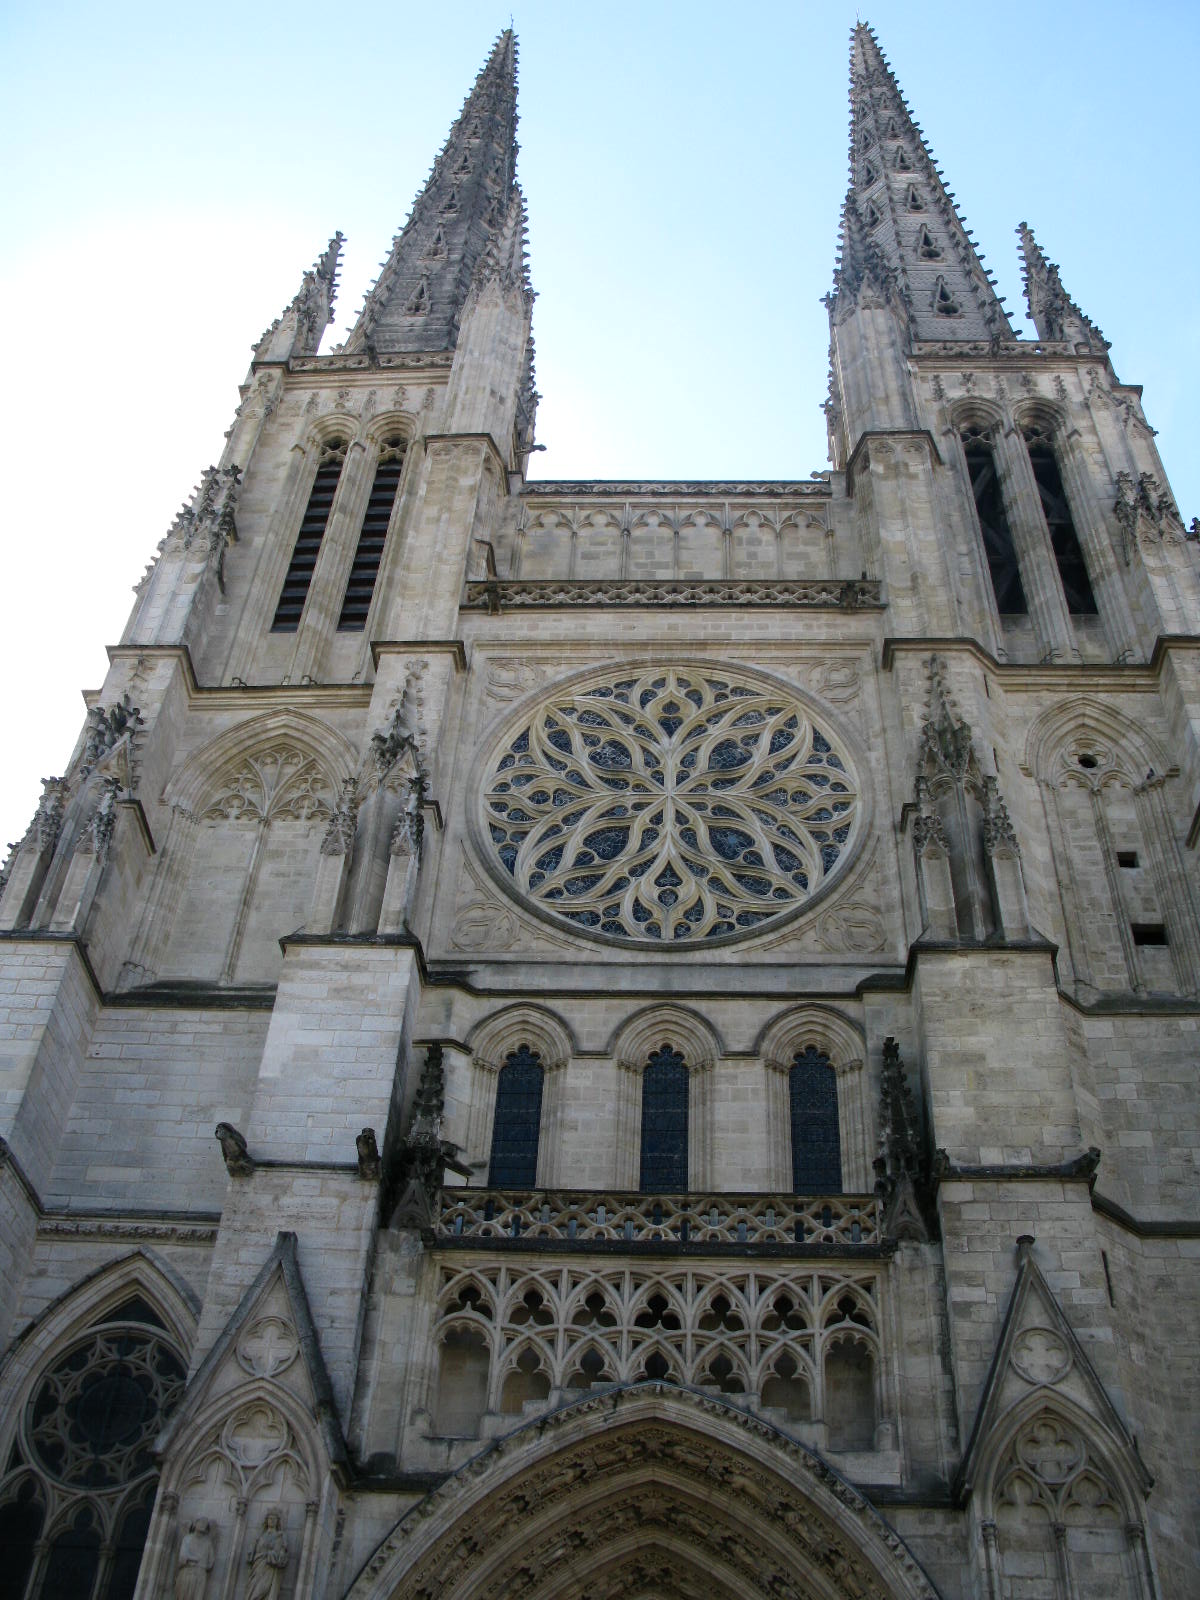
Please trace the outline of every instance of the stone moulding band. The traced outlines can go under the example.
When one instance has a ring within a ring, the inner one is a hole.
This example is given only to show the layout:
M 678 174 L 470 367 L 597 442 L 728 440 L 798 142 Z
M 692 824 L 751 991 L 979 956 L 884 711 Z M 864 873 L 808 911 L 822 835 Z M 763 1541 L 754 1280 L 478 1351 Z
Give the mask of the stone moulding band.
M 499 611 L 509 609 L 587 606 L 747 606 L 865 610 L 883 609 L 880 581 L 871 579 L 703 580 L 568 580 L 544 579 L 536 580 L 472 580 L 467 583 L 462 609 Z
M 608 1191 L 541 1191 L 531 1194 L 496 1190 L 452 1189 L 444 1191 L 433 1240 L 485 1240 L 562 1241 L 581 1246 L 596 1244 L 662 1244 L 672 1247 L 714 1245 L 768 1245 L 860 1248 L 880 1245 L 879 1205 L 874 1196 L 706 1195 L 657 1195 Z

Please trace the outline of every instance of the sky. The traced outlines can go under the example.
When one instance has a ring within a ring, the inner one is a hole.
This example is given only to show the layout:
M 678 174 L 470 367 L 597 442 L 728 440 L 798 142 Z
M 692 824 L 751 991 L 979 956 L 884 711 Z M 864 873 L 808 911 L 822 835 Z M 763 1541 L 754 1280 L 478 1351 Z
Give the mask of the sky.
M 331 349 L 344 335 L 497 33 L 512 20 L 520 39 L 520 176 L 529 206 L 541 452 L 530 466 L 534 477 L 805 477 L 826 465 L 823 417 L 829 334 L 824 310 L 847 174 L 848 33 L 859 15 L 872 24 L 1022 333 L 1027 334 L 1014 228 L 1027 219 L 1075 300 L 1106 332 L 1119 378 L 1146 386 L 1144 402 L 1185 520 L 1200 513 L 1198 236 L 1193 69 L 1200 43 L 1200 6 L 1013 2 L 1001 8 L 909 3 L 654 3 L 455 0 L 455 5 L 208 2 L 198 7 L 69 0 L 10 3 L 0 18 L 0 304 L 5 308 L 2 419 L 9 461 L 0 513 L 0 683 L 7 684 L 0 782 L 0 849 L 25 831 L 44 777 L 63 772 L 84 716 L 81 690 L 99 686 L 141 573 L 203 468 L 218 457 L 253 345 L 336 228 L 348 235 Z

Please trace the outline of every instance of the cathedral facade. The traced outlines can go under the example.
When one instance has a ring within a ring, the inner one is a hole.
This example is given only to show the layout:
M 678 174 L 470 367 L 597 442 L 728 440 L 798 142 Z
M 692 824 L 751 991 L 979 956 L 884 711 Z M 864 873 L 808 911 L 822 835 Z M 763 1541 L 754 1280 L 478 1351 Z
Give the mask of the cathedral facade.
M 2 1600 L 752 1600 L 1183 1600 L 1199 1591 L 1200 883 L 1200 599 L 1195 540 L 1177 511 L 1140 400 L 1024 223 L 1018 232 L 1035 340 L 1017 337 L 872 32 L 857 26 L 851 44 L 851 174 L 830 311 L 829 468 L 791 482 L 530 481 L 536 406 L 524 201 L 516 179 L 516 40 L 498 39 L 345 344 L 319 354 L 336 289 L 338 236 L 256 347 L 226 447 L 160 545 L 76 747 L 2 871 L 0 905 L 0 1515 Z

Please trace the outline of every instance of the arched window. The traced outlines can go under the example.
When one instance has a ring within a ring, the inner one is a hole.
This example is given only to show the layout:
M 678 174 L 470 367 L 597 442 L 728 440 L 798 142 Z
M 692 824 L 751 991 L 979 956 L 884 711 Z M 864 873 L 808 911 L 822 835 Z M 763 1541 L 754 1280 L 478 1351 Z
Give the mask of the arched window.
M 544 1079 L 544 1071 L 538 1054 L 523 1043 L 506 1057 L 498 1075 L 489 1174 L 489 1184 L 496 1188 L 529 1189 L 536 1184 L 540 1124 Z
M 828 1056 L 811 1045 L 796 1054 L 788 1076 L 793 1192 L 800 1194 L 839 1193 L 842 1188 L 840 1141 L 836 1078 Z
M 272 624 L 271 632 L 297 632 L 347 451 L 347 440 L 338 438 L 327 441 L 320 451 L 317 470 Z
M 1072 615 L 1096 615 L 1098 610 L 1083 554 L 1074 525 L 1051 437 L 1036 424 L 1027 424 L 1022 431 L 1046 520 L 1068 610 Z
M 364 627 L 373 595 L 390 520 L 402 474 L 405 446 L 404 438 L 394 437 L 386 440 L 379 457 L 348 581 L 338 625 L 339 631 L 359 631 Z
M 0 1541 L 6 1558 L 0 1566 L 0 1595 L 5 1600 L 52 1600 L 68 1595 L 85 1600 L 130 1600 L 137 1582 L 158 1473 L 152 1450 L 156 1437 L 181 1398 L 186 1377 L 186 1364 L 167 1338 L 160 1318 L 140 1295 L 133 1295 L 105 1314 L 48 1363 L 23 1409 L 7 1470 L 0 1477 Z
M 669 1045 L 664 1045 L 649 1056 L 642 1080 L 642 1103 L 640 1169 L 640 1191 L 650 1193 L 686 1192 L 688 1187 L 689 1072 L 683 1056 Z
M 1028 609 L 1011 532 L 1008 523 L 996 468 L 993 446 L 987 430 L 980 426 L 970 426 L 960 435 L 997 609 L 1001 615 L 1028 615 Z

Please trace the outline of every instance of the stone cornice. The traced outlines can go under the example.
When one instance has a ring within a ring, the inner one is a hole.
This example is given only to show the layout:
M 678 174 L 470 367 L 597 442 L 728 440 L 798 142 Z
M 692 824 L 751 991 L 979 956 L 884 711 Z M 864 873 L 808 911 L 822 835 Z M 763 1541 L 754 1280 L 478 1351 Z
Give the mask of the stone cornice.
M 832 579 L 680 579 L 600 579 L 472 580 L 467 582 L 462 609 L 498 612 L 515 609 L 602 606 L 607 608 L 756 607 L 856 610 L 882 610 L 884 605 L 878 580 Z
M 973 638 L 967 636 L 903 638 L 892 636 L 884 638 L 881 659 L 882 671 L 893 671 L 897 655 L 914 654 L 926 659 L 931 653 L 944 654 L 952 652 L 969 656 L 1003 681 L 1007 691 L 1061 690 L 1072 683 L 1092 689 L 1131 692 L 1152 692 L 1158 688 L 1167 656 L 1175 651 L 1200 651 L 1200 635 L 1188 634 L 1158 635 L 1149 662 L 1101 663 L 1041 663 L 1001 662 Z
M 394 654 L 414 655 L 451 654 L 456 672 L 464 672 L 468 668 L 464 641 L 457 639 L 433 639 L 387 640 L 372 641 L 370 646 L 374 668 L 378 668 L 382 656 Z
M 367 375 L 381 371 L 401 369 L 417 372 L 422 370 L 445 371 L 452 367 L 454 352 L 442 352 L 382 353 L 373 361 L 364 353 L 335 353 L 292 358 L 288 370 L 294 374 L 330 372 L 342 373 L 360 371 Z

